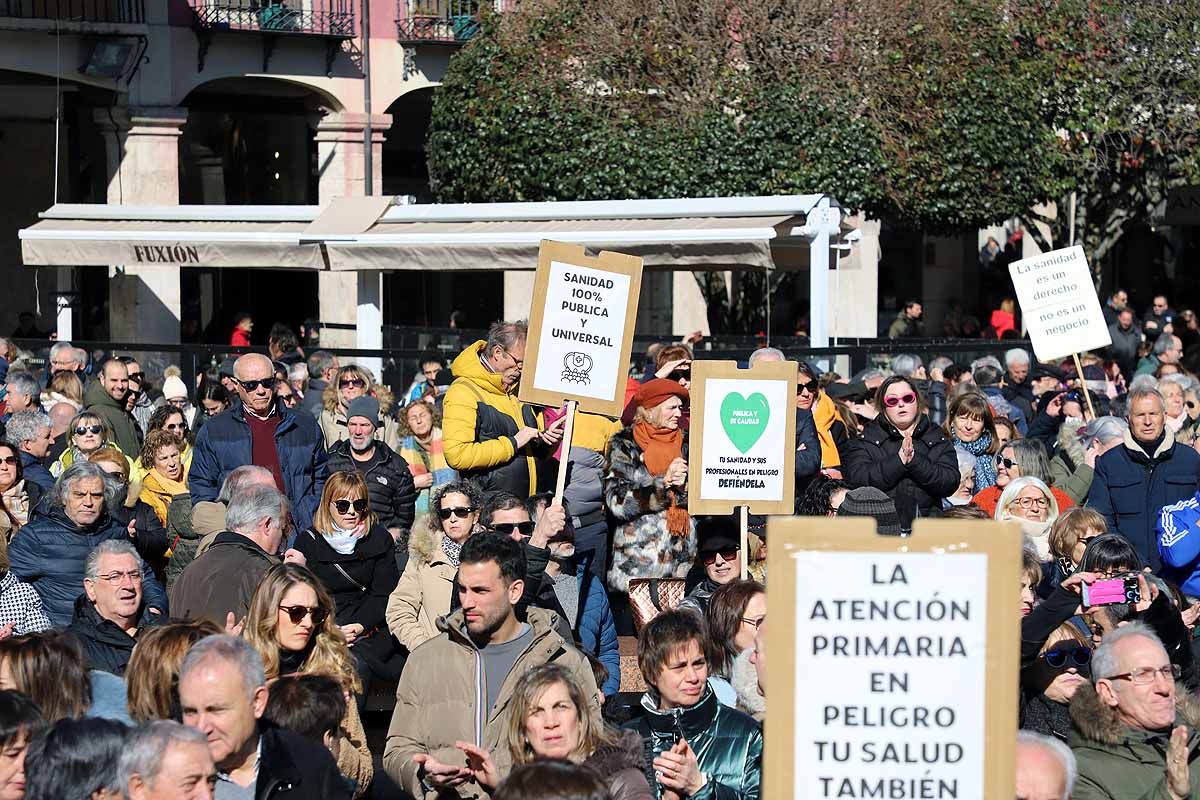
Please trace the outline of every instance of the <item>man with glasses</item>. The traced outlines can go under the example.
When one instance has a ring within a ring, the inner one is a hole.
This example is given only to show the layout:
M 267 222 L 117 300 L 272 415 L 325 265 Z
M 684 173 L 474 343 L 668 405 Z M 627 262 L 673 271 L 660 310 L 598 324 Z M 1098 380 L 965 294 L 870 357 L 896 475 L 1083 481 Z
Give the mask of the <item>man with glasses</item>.
M 1161 334 L 1173 332 L 1173 323 L 1176 312 L 1170 306 L 1167 298 L 1163 295 L 1156 295 L 1153 299 L 1151 308 L 1144 318 L 1143 329 L 1148 340 L 1153 341 L 1158 338 Z
M 543 431 L 533 408 L 519 402 L 516 395 L 524 363 L 527 329 L 525 321 L 494 323 L 489 330 L 487 339 L 473 343 L 455 358 L 451 369 L 455 379 L 443 399 L 443 447 L 448 464 L 459 471 L 462 477 L 474 479 L 485 492 L 503 490 L 522 498 L 529 497 L 550 481 L 542 461 L 561 439 L 564 416 Z
M 87 385 L 84 394 L 84 402 L 87 410 L 102 418 L 108 425 L 112 435 L 111 439 L 126 455 L 133 455 L 140 452 L 143 436 L 142 429 L 133 415 L 128 409 L 127 402 L 130 391 L 130 379 L 128 365 L 118 358 L 110 358 L 102 364 L 97 380 Z
M 123 357 L 128 373 L 128 386 L 129 390 L 126 399 L 126 409 L 135 419 L 143 436 L 147 433 L 149 420 L 153 413 L 161 402 L 156 403 L 150 396 L 145 373 L 137 360 L 129 357 Z
M 241 403 L 226 413 L 210 419 L 197 434 L 188 481 L 193 503 L 215 500 L 225 478 L 237 467 L 249 464 L 264 467 L 272 472 L 278 488 L 284 492 L 291 504 L 297 530 L 303 530 L 310 525 L 322 492 L 327 473 L 327 458 L 322 435 L 315 418 L 280 405 L 275 395 L 276 381 L 272 361 L 260 354 L 245 354 L 234 365 L 235 387 Z
M 1128 395 L 1127 418 L 1130 427 L 1122 446 L 1112 448 L 1096 459 L 1093 478 L 1087 504 L 1105 517 L 1108 531 L 1121 533 L 1136 550 L 1145 563 L 1157 573 L 1162 563 L 1156 527 L 1161 509 L 1193 497 L 1200 483 L 1200 454 L 1190 447 L 1176 443 L 1171 429 L 1165 425 L 1165 400 L 1155 388 L 1133 389 Z
M 141 560 L 132 544 L 117 540 L 101 542 L 86 558 L 83 584 L 84 593 L 76 599 L 74 617 L 69 629 L 79 639 L 88 668 L 123 675 L 140 632 L 148 627 L 163 624 L 167 620 L 158 610 L 147 607 L 144 601 L 141 571 Z
M 1078 762 L 1078 778 L 1073 796 L 1079 800 L 1095 798 L 1157 798 L 1179 800 L 1195 796 L 1200 789 L 1200 762 L 1192 762 L 1193 754 L 1200 745 L 1200 714 L 1191 703 L 1176 704 L 1178 688 L 1179 667 L 1172 663 L 1159 637 L 1145 623 L 1133 622 L 1106 635 L 1091 661 L 1092 685 L 1079 687 L 1070 707 L 1074 724 L 1070 744 Z

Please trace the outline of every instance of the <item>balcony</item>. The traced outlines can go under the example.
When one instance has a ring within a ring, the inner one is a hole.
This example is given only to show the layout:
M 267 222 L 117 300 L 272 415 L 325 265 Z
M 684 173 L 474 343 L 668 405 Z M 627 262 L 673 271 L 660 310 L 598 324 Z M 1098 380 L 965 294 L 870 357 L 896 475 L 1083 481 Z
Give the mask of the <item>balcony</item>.
M 324 41 L 326 75 L 332 76 L 333 63 L 344 42 L 357 36 L 354 9 L 360 0 L 187 0 L 193 11 L 193 28 L 199 41 L 198 70 L 203 72 L 208 51 L 216 34 L 234 31 L 259 32 L 263 40 L 263 72 L 268 72 L 271 56 L 279 36 L 315 38 Z
M 516 0 L 422 0 L 398 0 L 397 7 L 398 41 L 403 44 L 462 44 L 474 37 L 480 30 L 480 13 L 485 3 L 498 11 L 509 10 Z
M 13 18 L 35 20 L 50 20 L 62 22 L 137 24 L 145 24 L 145 0 L 0 0 L 0 18 Z

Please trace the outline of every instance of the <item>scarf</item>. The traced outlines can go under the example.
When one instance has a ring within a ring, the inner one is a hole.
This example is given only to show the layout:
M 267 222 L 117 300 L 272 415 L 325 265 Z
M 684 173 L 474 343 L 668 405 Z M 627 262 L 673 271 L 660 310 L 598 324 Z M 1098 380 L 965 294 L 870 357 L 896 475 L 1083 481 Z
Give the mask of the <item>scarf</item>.
M 361 524 L 352 529 L 344 529 L 334 523 L 332 532 L 322 534 L 327 544 L 338 553 L 342 555 L 349 555 L 353 553 L 362 533 L 365 529 L 365 525 Z
M 812 408 L 812 413 L 822 452 L 822 468 L 840 467 L 840 455 L 832 435 L 831 428 L 834 423 L 840 420 L 836 405 L 824 392 L 820 392 L 817 399 Z
M 652 476 L 662 476 L 675 458 L 682 458 L 683 431 L 679 429 L 659 429 L 645 422 L 637 422 L 632 427 L 633 438 L 643 453 L 644 463 Z M 678 493 L 674 487 L 667 487 L 666 494 L 668 507 L 666 511 L 666 526 L 669 533 L 676 536 L 686 535 L 689 529 L 689 518 L 685 507 L 680 507 Z
M 460 555 L 463 544 L 454 542 L 450 537 L 443 535 L 442 540 L 442 549 L 447 558 L 456 569 L 460 566 Z
M 1053 524 L 1049 521 L 1041 522 L 1017 518 L 1010 514 L 1004 517 L 1008 520 L 1020 522 L 1024 536 L 1028 544 L 1032 544 L 1036 550 L 1039 561 L 1046 562 L 1052 558 L 1048 540 L 1050 528 Z
M 179 481 L 174 481 L 163 475 L 156 469 L 152 469 L 143 478 L 142 487 L 139 498 L 153 509 L 160 522 L 165 526 L 168 508 L 174 496 L 188 493 L 189 489 L 187 485 L 187 470 L 185 469 Z
M 994 485 L 996 481 L 996 476 L 994 458 L 986 451 L 991 447 L 992 439 L 989 433 L 985 432 L 973 442 L 965 443 L 960 441 L 955 434 L 952 438 L 953 444 L 964 449 L 976 457 L 975 468 L 975 476 L 976 482 L 975 489 L 977 493 Z
M 0 522 L 8 522 L 13 531 L 27 524 L 29 511 L 29 498 L 25 488 L 25 480 L 22 479 L 11 486 L 0 495 L 0 501 L 5 509 L 0 512 Z

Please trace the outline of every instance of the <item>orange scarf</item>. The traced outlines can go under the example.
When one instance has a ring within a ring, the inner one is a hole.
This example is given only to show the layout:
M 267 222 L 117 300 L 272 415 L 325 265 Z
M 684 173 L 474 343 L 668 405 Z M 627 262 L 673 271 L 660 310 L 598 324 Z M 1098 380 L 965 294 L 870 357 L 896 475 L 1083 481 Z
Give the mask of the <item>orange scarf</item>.
M 652 475 L 661 477 L 675 458 L 682 458 L 683 431 L 679 429 L 661 429 L 645 422 L 636 422 L 632 428 L 633 438 L 642 451 L 644 462 Z M 689 519 L 686 508 L 678 505 L 678 496 L 674 487 L 667 487 L 666 492 L 668 507 L 666 513 L 666 524 L 669 533 L 676 536 L 686 535 L 689 529 Z

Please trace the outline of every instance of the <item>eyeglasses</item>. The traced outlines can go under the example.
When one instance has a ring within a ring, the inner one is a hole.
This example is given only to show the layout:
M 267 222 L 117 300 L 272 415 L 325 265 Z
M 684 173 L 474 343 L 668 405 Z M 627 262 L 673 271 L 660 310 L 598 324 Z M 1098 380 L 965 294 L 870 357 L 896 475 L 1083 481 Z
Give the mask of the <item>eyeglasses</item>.
M 467 517 L 472 513 L 476 511 L 476 507 L 455 507 L 451 508 L 439 508 L 437 512 L 439 517 L 443 520 L 448 520 L 453 515 L 461 519 Z
M 177 408 L 185 408 L 188 404 L 188 399 L 185 397 L 180 398 L 170 398 L 166 399 L 167 403 Z
M 535 526 L 534 522 L 530 520 L 525 522 L 494 523 L 490 526 L 491 530 L 502 534 L 511 536 L 516 529 L 523 536 L 529 536 L 532 532 Z
M 1082 646 L 1071 648 L 1049 650 L 1043 654 L 1044 660 L 1049 667 L 1060 670 L 1070 666 L 1085 667 L 1090 664 L 1092 653 L 1090 648 Z
M 292 624 L 298 625 L 304 620 L 306 616 L 311 616 L 312 621 L 315 626 L 320 626 L 328 618 L 328 611 L 320 606 L 314 607 L 309 607 L 301 605 L 285 606 L 280 604 L 279 609 L 285 612 L 288 616 Z
M 906 394 L 897 396 L 896 395 L 884 397 L 884 406 L 892 408 L 902 405 L 908 405 L 916 402 L 916 395 L 913 393 Z
M 244 380 L 233 378 L 240 386 L 248 392 L 254 392 L 258 390 L 260 386 L 269 390 L 273 387 L 275 381 L 274 377 L 256 380 Z
M 104 431 L 104 427 L 101 425 L 91 425 L 87 426 L 79 426 L 74 429 L 74 434 L 80 436 L 88 434 L 100 434 Z
M 504 347 L 502 351 L 512 359 L 515 365 L 519 368 L 523 367 L 523 359 L 518 359 L 509 351 Z
M 1003 466 L 1005 468 L 1010 470 L 1017 465 L 1017 462 L 1011 459 L 1000 456 L 998 453 L 995 457 L 995 463 L 997 467 Z
M 19 460 L 16 456 L 12 455 L 0 457 L 0 464 L 7 465 L 16 465 Z
M 135 586 L 142 582 L 142 575 L 140 571 L 119 572 L 119 571 L 97 576 L 97 579 L 114 586 L 118 586 L 122 584 L 127 577 Z
M 368 500 L 365 498 L 360 498 L 352 501 L 345 499 L 334 500 L 333 504 L 339 514 L 347 514 L 352 506 L 354 511 L 360 515 L 366 512 L 368 507 Z
M 280 395 L 280 401 L 289 407 L 294 406 L 300 399 L 293 393 L 290 394 Z
M 740 547 L 734 547 L 702 554 L 703 562 L 705 566 L 710 566 L 715 563 L 718 553 L 725 562 L 731 562 L 735 560 L 740 550 Z
M 366 385 L 362 379 L 356 378 L 351 379 L 344 379 L 339 382 L 339 388 L 345 389 L 346 388 L 362 388 Z
M 1043 509 L 1048 508 L 1049 502 L 1047 498 L 1043 497 L 1029 498 L 1031 497 L 1020 497 L 1015 499 L 1015 503 L 1024 509 L 1036 508 Z
M 797 382 L 797 395 L 803 392 L 807 392 L 815 395 L 819 389 L 818 381 L 816 379 L 806 382 Z
M 1132 683 L 1143 685 L 1153 683 L 1159 675 L 1168 680 L 1178 680 L 1181 675 L 1180 665 L 1170 664 L 1159 668 L 1143 667 L 1129 672 L 1108 676 L 1107 680 L 1128 680 Z
M 765 621 L 765 616 L 756 619 L 744 617 L 740 618 L 742 622 L 746 623 L 754 627 L 757 631 Z

